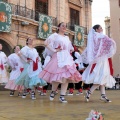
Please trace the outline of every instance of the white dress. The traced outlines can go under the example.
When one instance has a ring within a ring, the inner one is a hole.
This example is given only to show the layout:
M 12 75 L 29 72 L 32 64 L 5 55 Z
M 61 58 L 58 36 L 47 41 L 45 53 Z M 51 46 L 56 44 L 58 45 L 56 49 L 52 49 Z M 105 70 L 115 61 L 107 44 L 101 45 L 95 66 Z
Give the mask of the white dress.
M 7 57 L 4 52 L 0 51 L 0 83 L 7 83 L 8 81 L 8 75 L 6 70 L 7 62 Z
M 70 52 L 74 50 L 73 49 L 71 42 L 68 37 L 69 36 L 64 36 L 57 34 L 54 35 L 56 36 L 52 38 L 48 41 L 50 41 L 49 46 L 52 47 L 53 50 L 57 48 L 61 49 L 61 51 L 59 52 L 54 52 L 52 53 L 52 57 L 48 64 L 47 64 L 43 70 L 39 75 L 39 77 L 45 80 L 49 83 L 52 83 L 53 81 L 61 83 L 65 83 L 66 81 L 73 82 L 77 82 L 81 81 L 81 76 L 77 70 L 76 71 L 76 66 L 70 53 Z M 49 55 L 49 51 L 48 54 L 46 55 Z
M 27 46 L 23 47 L 21 50 L 21 55 L 22 53 L 21 57 L 25 62 L 24 70 L 23 71 L 19 77 L 17 78 L 16 83 L 19 85 L 23 85 L 27 88 L 31 88 L 31 89 L 38 85 L 43 86 L 47 85 L 47 84 L 43 79 L 39 78 L 38 79 L 38 74 L 40 73 L 42 69 L 40 63 L 39 64 L 40 59 L 39 61 L 39 56 L 37 50 L 35 48 L 31 48 Z M 31 62 L 27 63 L 28 59 L 29 61 Z
M 8 56 L 8 64 L 11 66 L 12 70 L 10 74 L 9 80 L 5 87 L 6 89 L 15 90 L 19 90 L 20 91 L 24 89 L 24 86 L 18 85 L 15 84 L 15 80 L 19 77 L 24 68 L 23 67 L 23 63 L 19 56 L 15 53 L 14 53 Z
M 89 31 L 87 46 L 86 50 L 83 52 L 82 57 L 84 62 L 89 64 L 89 65 L 85 70 L 82 75 L 82 77 L 83 81 L 87 84 L 93 83 L 94 84 L 105 85 L 107 87 L 111 88 L 115 85 L 115 81 L 113 77 L 110 73 L 110 67 L 108 59 L 112 57 L 115 54 L 116 50 L 116 46 L 115 41 L 110 38 L 104 34 L 95 32 L 92 28 L 90 32 Z

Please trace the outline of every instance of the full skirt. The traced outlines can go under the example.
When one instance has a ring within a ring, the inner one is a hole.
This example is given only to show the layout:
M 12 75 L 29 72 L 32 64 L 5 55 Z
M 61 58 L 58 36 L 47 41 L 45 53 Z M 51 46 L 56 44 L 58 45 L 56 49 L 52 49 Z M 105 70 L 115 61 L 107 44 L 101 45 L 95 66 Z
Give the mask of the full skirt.
M 91 70 L 93 65 L 92 64 L 88 66 L 84 72 L 83 71 L 82 78 L 84 83 L 89 84 L 93 83 L 94 84 L 104 85 L 109 88 L 111 88 L 116 85 L 114 84 L 116 83 L 114 78 L 113 77 L 112 75 L 111 77 L 109 63 L 108 64 L 108 59 L 103 59 L 105 60 L 102 60 L 97 63 L 96 64 L 93 70 L 92 69 L 92 73 Z
M 58 67 L 57 53 L 56 53 L 54 54 L 53 54 L 52 58 L 43 70 L 39 75 L 39 78 L 41 78 L 48 82 L 48 83 L 57 82 L 62 83 L 69 82 L 76 83 L 80 81 L 81 81 L 82 78 L 79 72 L 77 71 L 76 66 L 75 64 L 74 64 L 70 66 L 71 65 L 66 65 L 63 67 Z

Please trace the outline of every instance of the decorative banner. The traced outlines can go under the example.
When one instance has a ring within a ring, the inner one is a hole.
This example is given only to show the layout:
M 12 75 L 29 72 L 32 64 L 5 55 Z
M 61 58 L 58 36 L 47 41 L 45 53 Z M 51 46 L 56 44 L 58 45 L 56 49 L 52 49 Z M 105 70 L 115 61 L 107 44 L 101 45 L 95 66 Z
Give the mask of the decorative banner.
M 3 2 L 0 1 L 0 31 L 5 32 L 10 32 L 11 28 L 11 22 L 12 12 L 12 8 L 10 4 Z
M 51 33 L 52 35 L 52 17 L 45 15 L 39 14 L 39 25 L 38 34 L 38 38 L 46 39 L 49 35 L 50 36 Z
M 75 34 L 74 43 L 76 46 L 83 46 L 84 44 L 84 28 L 76 25 L 74 26 L 75 30 Z

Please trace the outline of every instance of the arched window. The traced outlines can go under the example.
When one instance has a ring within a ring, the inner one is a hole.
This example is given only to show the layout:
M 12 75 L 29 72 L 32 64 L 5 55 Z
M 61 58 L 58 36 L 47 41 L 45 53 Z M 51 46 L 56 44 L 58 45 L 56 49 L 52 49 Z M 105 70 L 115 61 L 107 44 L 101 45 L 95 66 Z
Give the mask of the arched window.
M 35 10 L 40 13 L 42 13 L 48 15 L 48 0 L 35 0 Z

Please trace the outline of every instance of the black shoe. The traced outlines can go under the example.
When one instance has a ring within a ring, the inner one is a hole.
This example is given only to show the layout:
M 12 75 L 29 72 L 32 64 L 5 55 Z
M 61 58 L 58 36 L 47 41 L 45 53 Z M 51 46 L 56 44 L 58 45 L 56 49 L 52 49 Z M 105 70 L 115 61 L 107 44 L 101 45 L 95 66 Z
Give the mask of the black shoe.
M 60 99 L 59 97 L 60 102 L 65 103 L 67 103 L 67 101 L 64 97 L 64 95 L 60 95 Z
M 111 101 L 107 98 L 105 94 L 102 94 L 100 100 L 104 101 L 105 102 L 113 102 Z
M 14 91 L 11 91 L 10 94 L 10 96 L 14 96 Z
M 24 92 L 22 96 L 22 98 L 26 98 L 26 93 Z
M 91 91 L 89 89 L 86 93 L 86 94 L 85 98 L 86 102 L 89 102 L 89 98 L 91 94 Z

